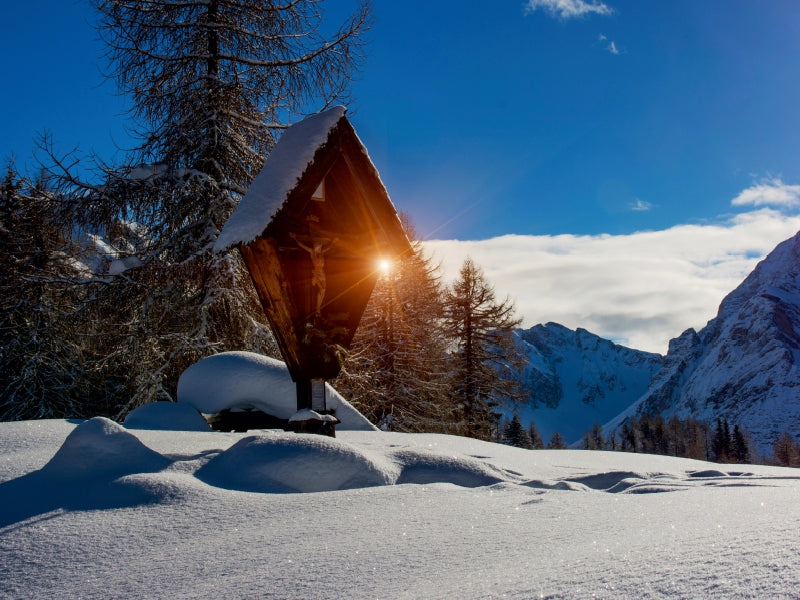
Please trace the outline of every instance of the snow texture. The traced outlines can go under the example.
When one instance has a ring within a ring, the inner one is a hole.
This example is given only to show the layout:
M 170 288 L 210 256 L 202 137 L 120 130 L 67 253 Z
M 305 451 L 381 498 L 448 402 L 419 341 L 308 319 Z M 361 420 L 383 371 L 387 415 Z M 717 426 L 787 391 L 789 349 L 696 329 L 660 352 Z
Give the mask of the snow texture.
M 52 478 L 73 480 L 78 479 L 114 478 L 128 473 L 158 471 L 166 467 L 169 461 L 157 453 L 149 449 L 134 436 L 118 424 L 106 418 L 96 417 L 81 424 L 69 435 L 53 458 L 41 470 Z
M 123 258 L 115 259 L 111 261 L 108 267 L 108 275 L 119 275 L 130 269 L 141 267 L 143 263 L 137 256 L 130 256 Z
M 326 422 L 335 422 L 338 420 L 331 415 L 327 414 L 323 415 L 311 409 L 305 408 L 294 413 L 288 420 L 290 422 L 300 422 L 312 420 Z
M 128 429 L 145 429 L 191 431 L 210 431 L 211 427 L 196 408 L 191 404 L 184 402 L 177 402 L 157 401 L 138 407 L 126 417 L 123 424 Z
M 297 412 L 296 385 L 292 380 L 285 363 L 269 357 L 247 352 L 225 352 L 205 358 L 186 369 L 179 379 L 177 393 L 177 401 L 188 403 L 204 414 L 214 414 L 226 409 L 256 409 L 282 419 L 289 419 Z M 348 430 L 370 431 L 377 429 L 332 387 L 326 383 L 326 401 L 328 409 L 335 411 L 335 416 L 341 421 L 337 426 L 337 431 Z
M 313 159 L 317 149 L 326 142 L 331 131 L 347 111 L 343 106 L 337 106 L 307 118 L 289 127 L 282 135 L 267 159 L 261 171 L 255 179 L 224 227 L 214 246 L 214 252 L 221 252 L 239 244 L 247 244 L 261 235 L 281 207 Z
M 32 421 L 0 424 L 0 598 L 48 598 L 306 598 L 513 598 L 793 598 L 800 584 L 800 558 L 796 544 L 800 505 L 800 471 L 776 467 L 720 465 L 662 456 L 569 450 L 531 451 L 446 435 L 343 431 L 336 439 L 283 432 L 241 433 L 128 430 L 99 417 L 80 424 L 63 421 Z

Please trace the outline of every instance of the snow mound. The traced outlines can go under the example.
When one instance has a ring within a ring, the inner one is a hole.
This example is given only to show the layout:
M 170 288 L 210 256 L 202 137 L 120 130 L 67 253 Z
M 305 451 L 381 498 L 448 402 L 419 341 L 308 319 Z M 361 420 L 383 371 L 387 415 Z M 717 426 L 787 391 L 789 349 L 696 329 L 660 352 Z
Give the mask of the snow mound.
M 175 402 L 159 401 L 144 405 L 129 413 L 124 422 L 125 428 L 130 429 L 187 431 L 204 432 L 211 431 L 210 426 L 194 406 L 184 402 Z
M 190 404 L 202 413 L 213 414 L 228 409 L 256 409 L 282 419 L 288 419 L 297 412 L 296 387 L 284 362 L 254 353 L 237 351 L 221 353 L 202 359 L 185 370 L 178 382 L 177 401 Z M 340 422 L 336 430 L 373 431 L 378 430 L 330 385 L 326 383 L 326 396 L 328 408 L 333 409 Z
M 496 484 L 506 479 L 501 471 L 486 463 L 473 458 L 444 455 L 417 449 L 412 450 L 402 450 L 394 453 L 393 458 L 401 467 L 401 472 L 396 481 L 397 484 L 421 484 L 448 483 L 464 487 L 480 487 Z
M 223 488 L 244 491 L 269 493 L 321 492 L 387 485 L 393 484 L 397 477 L 397 467 L 380 455 L 373 456 L 349 444 L 324 436 L 293 434 L 282 434 L 274 436 L 260 435 L 246 437 L 211 460 L 195 473 L 197 477 L 210 485 Z
M 60 448 L 53 457 L 42 469 L 42 473 L 57 479 L 91 478 L 108 479 L 134 473 L 156 472 L 165 468 L 171 463 L 168 459 L 148 448 L 137 438 L 118 424 L 104 417 L 95 417 L 79 425 L 69 434 Z

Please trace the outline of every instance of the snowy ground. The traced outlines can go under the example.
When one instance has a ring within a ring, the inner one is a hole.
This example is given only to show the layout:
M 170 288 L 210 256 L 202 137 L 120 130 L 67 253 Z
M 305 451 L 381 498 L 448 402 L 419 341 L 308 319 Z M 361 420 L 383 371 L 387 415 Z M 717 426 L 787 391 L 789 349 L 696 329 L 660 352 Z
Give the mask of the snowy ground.
M 0 598 L 683 598 L 799 597 L 800 581 L 800 470 L 753 466 L 738 468 L 657 456 L 581 451 L 528 451 L 451 436 L 352 431 L 340 432 L 336 439 L 269 431 L 230 434 L 126 429 L 102 418 L 80 424 L 63 421 L 0 423 Z

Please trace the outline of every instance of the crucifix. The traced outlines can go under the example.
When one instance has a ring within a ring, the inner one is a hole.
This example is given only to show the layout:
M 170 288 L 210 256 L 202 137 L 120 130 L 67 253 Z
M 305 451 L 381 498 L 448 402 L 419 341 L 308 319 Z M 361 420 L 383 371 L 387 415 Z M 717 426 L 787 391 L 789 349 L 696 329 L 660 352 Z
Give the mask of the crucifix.
M 311 284 L 316 290 L 314 313 L 316 317 L 320 316 L 326 289 L 325 261 L 324 256 L 334 245 L 338 240 L 316 235 L 316 231 L 319 218 L 310 214 L 305 219 L 309 227 L 309 235 L 303 236 L 290 232 L 290 237 L 295 240 L 299 247 L 309 253 L 312 269 Z

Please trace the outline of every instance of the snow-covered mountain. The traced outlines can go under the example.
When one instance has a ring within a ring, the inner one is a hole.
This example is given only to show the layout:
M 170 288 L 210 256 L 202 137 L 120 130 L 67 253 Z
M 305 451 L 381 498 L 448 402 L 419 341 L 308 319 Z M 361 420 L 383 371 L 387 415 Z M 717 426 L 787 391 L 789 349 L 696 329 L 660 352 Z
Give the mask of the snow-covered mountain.
M 717 316 L 698 332 L 690 329 L 671 341 L 661 369 L 654 377 L 646 393 L 633 405 L 608 423 L 605 428 L 609 433 L 631 415 L 660 413 L 666 417 L 676 414 L 683 418 L 690 416 L 709 421 L 722 417 L 746 427 L 763 452 L 785 429 L 796 436 L 800 433 L 800 232 L 775 248 L 738 287 L 722 301 Z
M 626 348 L 580 328 L 572 330 L 554 322 L 519 331 L 520 342 L 531 360 L 526 375 L 531 391 L 530 402 L 517 412 L 524 425 L 533 420 L 546 444 L 555 431 L 559 431 L 568 443 L 575 443 L 595 423 L 604 423 L 636 401 L 646 390 L 651 377 L 659 370 L 662 360 L 660 355 Z

